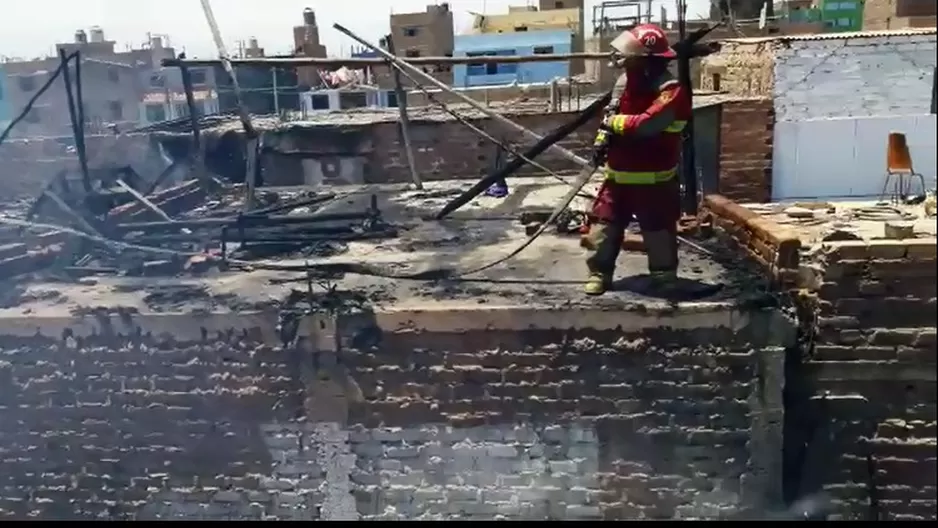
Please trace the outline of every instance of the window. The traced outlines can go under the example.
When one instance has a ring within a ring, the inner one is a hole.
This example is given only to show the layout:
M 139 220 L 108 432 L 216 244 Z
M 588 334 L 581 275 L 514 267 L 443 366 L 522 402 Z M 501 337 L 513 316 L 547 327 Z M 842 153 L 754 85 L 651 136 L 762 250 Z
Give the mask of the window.
M 528 31 L 528 27 L 526 26 L 515 26 L 514 29 L 515 32 L 526 32 Z
M 555 9 L 563 9 L 564 7 L 564 2 L 562 1 L 555 1 L 554 5 Z
M 350 91 L 348 92 L 340 92 L 339 97 L 340 109 L 344 110 L 347 109 L 360 108 L 367 107 L 367 98 L 365 92 L 359 91 Z
M 173 105 L 174 115 L 176 117 L 184 117 L 189 115 L 188 106 L 189 105 L 185 104 L 178 103 Z
M 123 104 L 119 101 L 112 101 L 108 103 L 110 119 L 113 121 L 118 121 L 123 120 Z
M 896 5 L 896 16 L 901 17 L 935 16 L 938 12 L 938 3 L 934 0 L 897 0 Z
M 836 2 L 832 2 L 825 4 L 824 9 L 827 11 L 835 11 L 840 9 L 840 4 Z
M 311 104 L 312 110 L 330 110 L 330 105 L 329 96 L 326 94 L 312 94 L 311 97 Z
M 419 28 L 415 27 L 406 27 L 404 28 L 403 29 L 403 33 L 405 37 L 415 37 L 417 36 L 419 32 Z
M 533 54 L 538 55 L 549 55 L 554 53 L 554 48 L 551 46 L 537 46 L 533 48 Z
M 150 86 L 156 88 L 160 88 L 165 87 L 165 78 L 160 74 L 151 74 L 149 81 Z
M 193 85 L 197 86 L 206 84 L 207 74 L 204 69 L 191 69 L 190 72 L 190 78 Z
M 162 122 L 166 120 L 166 111 L 163 104 L 153 103 L 145 105 L 145 109 L 146 119 L 148 123 Z
M 718 73 L 714 73 L 711 75 L 712 79 L 712 90 L 717 92 L 721 90 L 721 75 Z
M 395 91 L 389 90 L 387 93 L 387 106 L 391 108 L 397 108 L 398 106 L 397 95 Z
M 24 75 L 19 77 L 18 78 L 18 83 L 21 90 L 25 92 L 30 92 L 36 89 L 36 84 L 34 75 Z
M 515 63 L 508 64 L 488 63 L 476 63 L 467 65 L 467 76 L 507 74 L 517 74 L 518 65 Z M 496 51 L 474 52 L 467 53 L 467 57 L 496 56 L 515 56 L 515 50 L 494 50 Z
M 849 27 L 851 24 L 851 19 L 847 18 L 839 18 L 837 22 L 838 26 L 843 27 Z
M 111 67 L 107 71 L 108 79 L 113 83 L 120 83 L 120 74 L 117 68 Z
M 420 51 L 415 49 L 410 49 L 406 50 L 405 55 L 407 57 L 415 58 L 416 57 L 420 57 Z
M 38 108 L 34 107 L 24 116 L 24 121 L 28 123 L 33 123 L 33 124 L 41 122 L 41 114 Z

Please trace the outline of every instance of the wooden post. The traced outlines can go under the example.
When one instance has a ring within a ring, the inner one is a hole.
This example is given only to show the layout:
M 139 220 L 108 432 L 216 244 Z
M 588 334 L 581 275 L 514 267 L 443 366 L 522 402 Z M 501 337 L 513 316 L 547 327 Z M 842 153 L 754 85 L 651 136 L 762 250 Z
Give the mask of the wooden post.
M 245 197 L 243 207 L 245 213 L 250 212 L 254 209 L 255 203 L 255 190 L 257 182 L 257 175 L 259 168 L 259 153 L 262 141 L 260 136 L 249 137 L 246 142 L 246 162 L 245 185 Z
M 149 209 L 164 220 L 170 222 L 174 220 L 143 195 L 136 190 L 121 179 L 116 180 L 117 185 L 126 191 L 140 203 L 144 206 Z
M 402 86 L 401 73 L 395 65 L 389 62 L 389 66 L 392 72 L 395 88 L 395 94 L 399 111 L 400 119 L 400 128 L 408 164 L 414 185 L 417 190 L 423 190 L 423 185 L 417 170 L 409 134 L 409 118 L 407 110 L 407 95 Z M 387 47 L 392 56 L 394 53 L 394 47 L 392 36 L 388 35 L 386 38 Z
M 280 109 L 278 89 L 278 80 L 277 76 L 278 72 L 278 68 L 274 67 L 271 70 L 272 79 L 273 99 L 273 106 L 275 115 L 280 116 Z
M 199 122 L 201 115 L 195 103 L 193 85 L 191 77 L 191 72 L 187 66 L 181 64 L 180 71 L 182 80 L 192 128 L 192 143 L 191 152 L 189 157 L 192 162 L 192 167 L 196 178 L 201 181 L 205 181 L 205 173 L 204 160 L 202 155 L 200 126 Z M 170 100 L 170 109 L 174 106 Z M 169 100 L 169 93 L 167 97 Z
M 75 146 L 82 174 L 82 182 L 84 190 L 88 192 L 92 191 L 86 153 L 83 142 L 83 133 L 79 130 L 78 115 L 75 98 L 72 89 L 71 77 L 69 69 L 69 59 L 64 49 L 60 49 L 60 56 L 62 67 L 63 83 L 65 87 Z M 74 56 L 76 63 L 81 61 L 80 53 L 76 52 Z

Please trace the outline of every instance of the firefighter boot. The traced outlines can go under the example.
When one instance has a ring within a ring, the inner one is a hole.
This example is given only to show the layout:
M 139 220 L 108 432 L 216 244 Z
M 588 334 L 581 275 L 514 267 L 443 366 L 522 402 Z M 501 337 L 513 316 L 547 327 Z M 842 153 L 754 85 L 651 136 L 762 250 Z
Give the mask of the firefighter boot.
M 653 288 L 657 291 L 665 293 L 675 290 L 679 284 L 677 272 L 678 261 L 677 248 L 677 238 L 675 233 L 666 230 L 643 232 L 643 239 L 647 255 L 650 275 Z
M 616 225 L 604 223 L 598 223 L 591 226 L 590 231 L 585 238 L 589 243 L 582 244 L 593 252 L 587 259 L 587 264 L 590 274 L 585 286 L 585 293 L 589 295 L 600 295 L 606 292 L 611 286 L 615 264 L 621 248 L 621 241 L 624 234 L 624 229 Z

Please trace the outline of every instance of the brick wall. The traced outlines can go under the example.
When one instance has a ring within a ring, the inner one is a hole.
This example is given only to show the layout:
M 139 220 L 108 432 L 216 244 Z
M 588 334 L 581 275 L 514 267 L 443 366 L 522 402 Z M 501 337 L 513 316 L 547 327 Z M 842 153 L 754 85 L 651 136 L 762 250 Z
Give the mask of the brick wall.
M 722 104 L 720 139 L 719 193 L 733 200 L 741 202 L 769 202 L 772 194 L 772 168 L 774 121 L 773 101 L 769 99 L 730 101 Z
M 365 183 L 402 183 L 412 181 L 398 124 L 391 122 L 361 126 L 321 127 L 302 133 L 291 132 L 288 139 L 279 138 L 285 150 L 329 157 L 346 156 L 354 170 L 349 179 L 362 178 Z M 773 124 L 771 112 L 761 99 L 723 102 L 723 123 L 721 132 L 712 131 L 722 143 L 719 147 L 720 169 L 726 172 L 721 178 L 721 193 L 762 202 L 770 193 L 771 184 L 763 170 L 771 165 L 771 132 Z M 414 120 L 411 125 L 411 141 L 419 173 L 425 181 L 479 177 L 489 172 L 495 164 L 497 146 L 456 121 Z M 55 139 L 45 138 L 35 140 L 11 141 L 0 146 L 0 159 L 6 163 L 3 171 L 17 176 L 4 181 L 14 195 L 35 196 L 46 182 L 65 166 L 77 172 L 77 158 L 63 143 Z M 164 166 L 147 135 L 93 136 L 88 139 L 90 167 L 130 164 L 145 177 L 155 177 Z M 265 170 L 273 170 L 265 181 L 286 185 L 303 184 L 303 170 L 299 156 L 290 155 L 265 160 Z M 576 112 L 546 112 L 506 116 L 523 127 L 544 135 L 575 118 Z M 598 119 L 584 125 L 558 144 L 589 159 Z M 533 143 L 490 119 L 476 119 L 473 124 L 521 152 Z M 538 162 L 557 172 L 578 171 L 578 166 L 549 151 L 538 156 Z M 242 168 L 236 157 L 226 156 L 227 148 L 237 147 L 237 141 L 209 153 L 213 159 L 235 159 L 232 163 L 214 164 L 213 169 L 224 171 Z M 527 165 L 518 171 L 519 176 L 541 174 L 539 169 Z M 172 140 L 184 149 L 189 141 L 187 137 L 177 136 Z M 699 134 L 711 133 L 701 128 Z M 227 176 L 238 179 L 236 173 Z
M 711 91 L 720 91 L 739 96 L 756 97 L 771 97 L 774 88 L 775 41 L 751 42 L 729 40 L 724 43 L 721 51 L 702 59 L 700 89 Z
M 359 480 L 367 484 L 358 489 L 359 512 L 366 518 L 519 519 L 652 519 L 731 517 L 762 501 L 768 469 L 759 460 L 761 448 L 773 443 L 760 433 L 770 421 L 780 419 L 780 402 L 771 397 L 759 403 L 755 380 L 777 380 L 784 351 L 757 351 L 727 330 L 703 333 L 666 331 L 634 334 L 577 332 L 480 332 L 453 334 L 406 333 L 388 336 L 375 349 L 359 350 L 350 363 L 366 401 L 357 409 L 364 424 L 399 427 L 356 435 L 352 451 L 358 454 Z
M 891 35 L 887 36 L 873 34 L 860 38 L 828 38 L 817 40 L 792 40 L 776 50 L 774 95 L 778 120 L 799 122 L 814 119 L 923 115 L 929 114 L 936 57 L 936 34 Z
M 497 147 L 467 127 L 455 121 L 412 122 L 410 134 L 417 167 L 424 180 L 476 178 L 489 172 L 494 166 Z M 411 178 L 402 141 L 397 123 L 372 124 L 373 152 L 369 155 L 372 179 L 368 183 L 409 182 Z M 574 119 L 575 113 L 568 112 L 548 113 L 507 116 L 521 126 L 543 135 Z M 595 122 L 587 123 L 558 144 L 570 149 L 587 158 L 599 123 L 597 118 Z M 490 119 L 473 120 L 474 124 L 494 137 L 514 146 L 515 150 L 522 151 L 533 143 Z M 541 164 L 558 172 L 579 170 L 578 166 L 551 152 L 545 152 L 537 158 Z M 526 165 L 518 174 L 535 174 L 542 171 Z
M 263 345 L 240 333 L 191 342 L 158 341 L 153 339 L 94 339 L 0 338 L 0 509 L 0 519 L 105 519 L 171 517 L 218 519 L 259 518 L 271 511 L 286 519 L 292 515 L 282 501 L 273 502 L 266 490 L 276 484 L 280 469 L 297 478 L 299 469 L 283 470 L 273 461 L 260 425 L 294 418 L 297 407 L 294 377 L 286 351 Z M 312 483 L 296 484 L 292 490 L 300 506 Z
M 384 334 L 360 322 L 343 327 L 338 363 L 330 363 L 325 349 L 314 352 L 303 338 L 289 349 L 265 344 L 258 329 L 208 332 L 200 340 L 157 339 L 142 331 L 127 337 L 52 338 L 3 336 L 0 345 L 0 519 L 79 519 L 461 519 L 720 518 L 754 508 L 757 514 L 779 497 L 782 360 L 786 320 L 767 312 L 732 316 L 737 329 L 727 327 L 684 330 L 585 331 L 393 331 Z M 687 315 L 699 324 L 706 314 Z M 695 324 L 676 318 L 676 326 Z
M 64 138 L 41 138 L 9 140 L 0 145 L 0 175 L 2 179 L 0 186 L 4 199 L 17 198 L 35 198 L 41 191 L 61 170 L 66 169 L 75 174 L 80 174 L 78 158 L 74 150 L 72 137 Z M 89 168 L 97 168 L 131 166 L 144 177 L 155 178 L 166 165 L 161 159 L 149 135 L 120 135 L 107 135 L 87 136 L 86 141 Z
M 900 0 L 866 0 L 864 7 L 863 20 L 863 29 L 867 31 L 879 30 L 900 29 L 912 27 L 923 28 L 936 26 L 935 6 L 926 6 L 924 1 L 918 3 L 920 7 L 914 13 L 923 13 L 918 16 L 899 16 L 897 9 Z
M 834 465 L 804 475 L 808 487 L 822 489 L 833 497 L 838 515 L 847 518 L 868 518 L 874 511 L 882 520 L 936 519 L 936 268 L 936 243 L 934 239 L 916 240 L 830 243 L 825 249 L 826 265 L 818 295 L 819 313 L 819 332 L 811 359 L 804 363 L 806 411 L 797 412 L 789 406 L 787 415 L 804 417 L 803 429 L 816 430 L 815 437 L 830 437 L 809 451 L 809 455 L 835 461 Z M 871 503 L 869 463 L 874 467 Z

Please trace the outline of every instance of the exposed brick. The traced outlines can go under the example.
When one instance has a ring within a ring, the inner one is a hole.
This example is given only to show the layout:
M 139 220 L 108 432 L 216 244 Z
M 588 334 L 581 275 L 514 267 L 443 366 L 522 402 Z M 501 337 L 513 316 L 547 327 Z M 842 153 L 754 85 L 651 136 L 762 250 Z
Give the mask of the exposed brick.
M 719 171 L 719 193 L 731 199 L 742 202 L 765 202 L 771 198 L 771 176 L 774 117 L 774 112 L 771 100 L 757 99 L 725 102 L 722 106 Z

